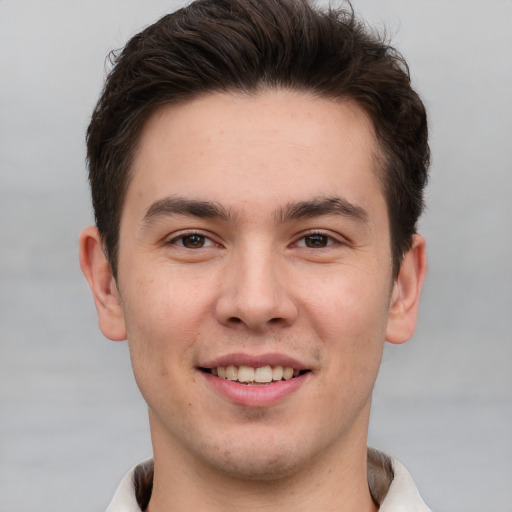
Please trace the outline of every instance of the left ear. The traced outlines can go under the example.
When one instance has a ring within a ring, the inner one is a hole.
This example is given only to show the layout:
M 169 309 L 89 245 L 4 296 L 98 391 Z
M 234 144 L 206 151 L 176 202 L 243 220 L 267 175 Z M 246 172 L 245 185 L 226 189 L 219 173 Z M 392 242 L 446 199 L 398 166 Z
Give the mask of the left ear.
M 388 317 L 388 323 L 386 333 L 386 341 L 395 344 L 400 344 L 409 340 L 412 336 L 416 327 L 420 293 L 427 269 L 426 250 L 426 243 L 424 238 L 418 234 L 414 234 L 412 246 L 404 256 L 401 264 L 399 273 L 393 286 L 390 309 Z

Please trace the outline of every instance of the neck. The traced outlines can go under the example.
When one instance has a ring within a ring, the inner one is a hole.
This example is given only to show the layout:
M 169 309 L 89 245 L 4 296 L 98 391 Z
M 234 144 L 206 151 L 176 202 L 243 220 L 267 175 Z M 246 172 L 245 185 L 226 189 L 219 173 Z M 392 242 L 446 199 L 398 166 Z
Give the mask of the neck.
M 304 512 L 314 510 L 337 512 L 376 512 L 378 508 L 370 496 L 367 477 L 366 436 L 356 439 L 352 439 L 343 446 L 331 446 L 297 470 L 279 478 L 266 479 L 260 478 L 240 478 L 220 472 L 213 468 L 196 462 L 180 447 L 158 444 L 158 436 L 153 436 L 155 459 L 153 491 L 147 512 L 161 512 L 167 510 L 178 512 L 197 510 L 205 512 L 217 512 L 229 510 L 255 511 L 273 509 L 282 512 Z

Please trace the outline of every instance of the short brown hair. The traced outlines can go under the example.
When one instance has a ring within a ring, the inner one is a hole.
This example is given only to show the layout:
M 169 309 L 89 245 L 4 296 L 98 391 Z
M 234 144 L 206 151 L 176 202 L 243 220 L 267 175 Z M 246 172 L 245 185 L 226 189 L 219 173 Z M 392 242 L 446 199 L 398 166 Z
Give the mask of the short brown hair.
M 113 65 L 87 131 L 88 166 L 96 223 L 102 238 L 107 256 L 116 276 L 121 211 L 130 177 L 130 170 L 141 129 L 149 117 L 159 106 L 191 99 L 205 93 L 234 91 L 250 93 L 266 88 L 281 88 L 307 92 L 329 99 L 355 101 L 372 120 L 382 154 L 382 169 L 379 173 L 388 207 L 394 273 L 398 272 L 402 257 L 409 248 L 423 204 L 423 191 L 426 184 L 429 159 L 426 112 L 423 103 L 411 86 L 407 63 L 395 49 L 356 18 L 352 9 L 320 10 L 303 0 L 198 0 L 188 6 L 164 17 L 132 38 L 121 52 L 111 55 Z

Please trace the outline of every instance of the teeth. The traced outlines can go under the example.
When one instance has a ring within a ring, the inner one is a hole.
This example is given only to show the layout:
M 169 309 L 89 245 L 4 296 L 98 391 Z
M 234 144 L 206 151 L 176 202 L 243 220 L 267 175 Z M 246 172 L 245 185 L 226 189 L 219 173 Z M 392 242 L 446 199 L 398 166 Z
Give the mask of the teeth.
M 210 369 L 212 374 L 222 378 L 243 383 L 269 383 L 273 381 L 288 380 L 299 375 L 301 370 L 285 367 L 278 365 L 273 367 L 269 366 L 266 366 L 255 368 L 243 365 L 237 367 L 233 365 L 228 365 Z
M 226 379 L 234 381 L 238 379 L 238 371 L 236 367 L 232 365 L 230 365 L 226 367 L 225 372 L 225 377 Z
M 253 382 L 255 379 L 255 373 L 253 368 L 245 366 L 243 366 L 243 365 L 239 367 L 238 372 L 238 381 L 241 382 Z
M 275 368 L 274 366 L 272 373 L 272 377 L 274 381 L 278 381 L 282 379 L 283 377 L 283 367 L 281 366 L 276 366 Z
M 294 372 L 293 368 L 287 367 L 286 366 L 283 370 L 283 378 L 284 380 L 288 380 L 292 378 L 294 373 Z
M 273 378 L 272 372 L 272 368 L 269 366 L 264 366 L 266 367 L 262 367 L 255 369 L 254 376 L 255 383 L 256 382 L 261 383 L 265 383 L 272 382 Z

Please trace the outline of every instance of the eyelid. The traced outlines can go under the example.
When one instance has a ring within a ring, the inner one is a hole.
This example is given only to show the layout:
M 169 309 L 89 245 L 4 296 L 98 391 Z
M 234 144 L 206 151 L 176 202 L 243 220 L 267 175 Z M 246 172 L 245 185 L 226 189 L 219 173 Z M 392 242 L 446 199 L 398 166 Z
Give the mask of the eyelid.
M 196 250 L 198 249 L 192 249 L 179 244 L 178 242 L 183 239 L 187 237 L 196 235 L 201 237 L 210 242 L 201 248 L 206 248 L 214 246 L 220 246 L 221 244 L 217 242 L 211 234 L 203 232 L 202 230 L 194 229 L 189 229 L 180 232 L 174 233 L 166 238 L 165 245 L 173 245 L 185 249 Z
M 301 233 L 296 237 L 295 241 L 292 245 L 301 247 L 305 247 L 305 245 L 297 245 L 306 238 L 310 236 L 323 236 L 329 239 L 329 242 L 326 247 L 330 247 L 334 245 L 346 245 L 350 243 L 346 238 L 339 234 L 331 231 L 327 231 L 319 229 L 314 229 Z M 317 248 L 313 250 L 318 250 Z

